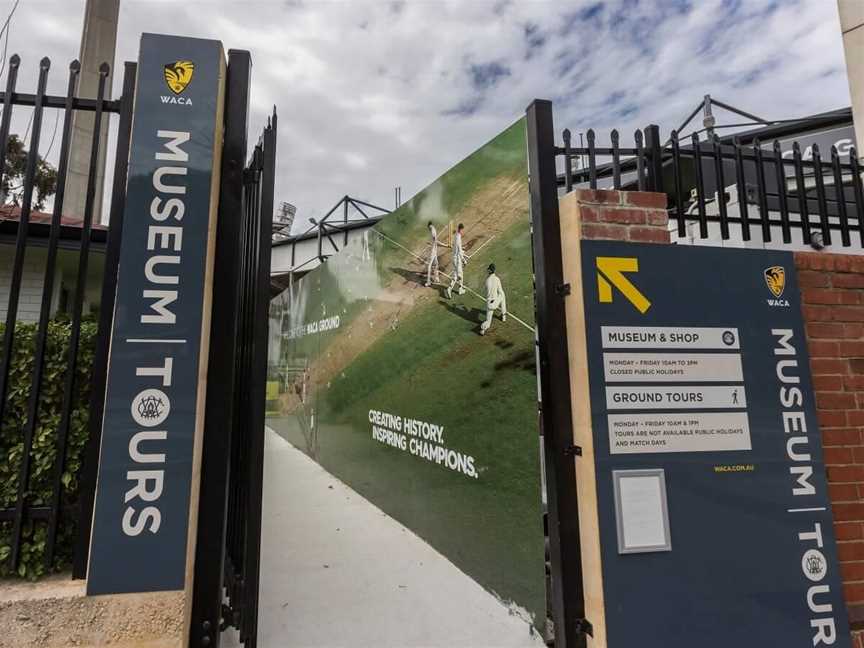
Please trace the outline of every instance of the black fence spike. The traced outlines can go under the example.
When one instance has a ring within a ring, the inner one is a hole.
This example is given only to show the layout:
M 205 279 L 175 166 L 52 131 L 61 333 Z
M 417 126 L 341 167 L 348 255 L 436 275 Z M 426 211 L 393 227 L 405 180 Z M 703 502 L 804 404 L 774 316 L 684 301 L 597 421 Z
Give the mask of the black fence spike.
M 733 146 L 735 157 L 735 174 L 736 188 L 738 199 L 738 208 L 742 240 L 746 242 L 751 240 L 749 209 L 749 202 L 747 192 L 746 180 L 744 171 L 743 148 L 739 137 L 736 134 L 733 138 Z
M 565 185 L 565 192 L 568 193 L 572 190 L 573 177 L 572 164 L 571 137 L 571 133 L 569 129 L 565 128 L 562 133 L 562 136 L 564 144 L 564 163 Z
M 772 144 L 774 168 L 775 168 L 775 179 L 777 186 L 777 197 L 781 223 L 781 233 L 783 242 L 787 244 L 791 243 L 791 229 L 787 195 L 787 188 L 785 166 L 785 161 L 782 154 L 782 148 L 779 141 L 775 139 Z
M 819 213 L 819 217 L 823 242 L 825 246 L 831 245 L 832 240 L 830 224 L 827 205 L 827 198 L 824 183 L 823 166 L 821 156 L 821 152 L 817 143 L 814 143 L 812 147 L 812 160 L 814 167 L 814 175 Z
M 32 132 L 25 167 L 15 251 L 11 276 L 12 287 L 7 308 L 7 327 L 16 328 L 16 317 L 18 310 L 24 258 L 26 247 L 26 234 L 29 228 L 30 218 L 33 202 L 36 169 L 39 162 L 38 153 L 44 109 L 44 99 L 50 62 L 46 56 L 40 63 L 40 69 L 37 85 L 36 100 L 32 116 Z M 15 504 L 9 561 L 10 566 L 13 571 L 18 568 L 23 548 L 24 519 L 30 500 L 30 481 L 32 473 L 32 454 L 37 422 L 38 406 L 38 398 L 31 389 L 28 400 L 27 419 L 23 427 L 21 460 L 18 469 L 17 495 Z M 13 343 L 10 337 L 9 351 Z
M 725 181 L 721 141 L 719 135 L 713 134 L 712 141 L 716 189 L 716 199 L 718 210 L 721 235 L 722 240 L 728 240 L 730 235 L 725 193 Z
M 694 159 L 694 165 L 696 180 L 696 196 L 699 224 L 700 238 L 704 239 L 708 237 L 708 224 L 706 208 L 701 145 L 698 133 L 693 133 L 691 137 Z
M 763 242 L 770 242 L 772 239 L 772 235 L 769 211 L 767 185 L 765 170 L 764 151 L 761 141 L 758 137 L 753 140 L 753 152 L 756 170 L 758 208 Z
M 678 237 L 683 239 L 686 235 L 686 213 L 684 205 L 684 195 L 681 164 L 681 155 L 678 131 L 673 129 L 670 134 L 670 138 L 672 149 L 672 162 L 676 212 L 677 228 Z
M 801 148 L 799 143 L 795 141 L 792 146 L 798 210 L 800 215 L 801 220 L 800 224 L 803 242 L 809 246 L 811 243 L 811 237 L 809 213 L 809 208 L 806 189 L 806 184 L 803 171 Z
M 856 147 L 852 146 L 849 150 L 849 166 L 851 173 L 851 180 L 853 191 L 855 208 L 859 235 L 859 244 L 864 248 L 864 188 L 862 188 L 861 170 Z
M 851 244 L 851 240 L 846 202 L 845 192 L 843 184 L 843 171 L 839 153 L 835 144 L 830 147 L 831 166 L 833 183 L 834 196 L 840 228 L 841 236 L 841 243 L 843 247 L 849 247 Z

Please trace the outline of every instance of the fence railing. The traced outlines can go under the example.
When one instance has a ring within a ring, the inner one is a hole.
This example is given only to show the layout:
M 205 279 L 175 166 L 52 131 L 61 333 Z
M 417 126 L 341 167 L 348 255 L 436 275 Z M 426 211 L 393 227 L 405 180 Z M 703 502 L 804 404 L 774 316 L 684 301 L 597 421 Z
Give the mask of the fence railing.
M 716 235 L 724 241 L 734 237 L 747 242 L 757 237 L 764 242 L 800 243 L 818 248 L 838 244 L 843 247 L 864 246 L 864 192 L 862 188 L 861 168 L 854 146 L 842 155 L 834 145 L 824 156 L 817 143 L 807 147 L 805 154 L 797 141 L 784 151 L 780 141 L 744 144 L 735 139 L 702 138 L 698 133 L 682 140 L 674 130 L 666 142 L 662 142 L 657 125 L 634 133 L 635 147 L 621 147 L 619 133 L 611 130 L 609 146 L 597 146 L 595 131 L 587 130 L 585 146 L 572 147 L 570 130 L 563 131 L 564 146 L 556 148 L 556 155 L 563 157 L 564 172 L 558 183 L 568 192 L 575 187 L 621 189 L 665 192 L 669 197 L 669 215 L 678 237 L 688 237 L 688 226 L 698 227 L 698 238 L 705 239 Z
M 4 92 L 0 92 L 0 186 L 7 187 L 11 168 L 9 156 L 12 119 L 15 107 L 32 107 L 27 156 L 16 205 L 10 206 L 15 234 L 0 360 L 0 426 L 14 428 L 13 434 L 20 434 L 21 450 L 17 455 L 17 494 L 13 505 L 0 508 L 0 523 L 11 525 L 10 538 L 9 569 L 18 570 L 25 541 L 35 539 L 37 524 L 46 525 L 44 556 L 46 569 L 53 569 L 60 523 L 78 518 L 73 567 L 75 577 L 85 576 L 96 463 L 94 452 L 89 452 L 78 475 L 81 512 L 69 511 L 62 506 L 71 424 L 76 415 L 75 398 L 80 385 L 75 383 L 81 354 L 81 332 L 88 271 L 93 254 L 91 243 L 105 240 L 104 231 L 96 231 L 101 216 L 96 213 L 99 160 L 104 157 L 102 132 L 111 114 L 120 114 L 114 177 L 98 329 L 90 389 L 89 446 L 98 449 L 103 403 L 108 337 L 104 332 L 110 328 L 123 207 L 135 64 L 126 64 L 122 99 L 113 101 L 108 98 L 109 66 L 100 66 L 96 99 L 76 97 L 81 65 L 75 60 L 69 66 L 66 96 L 53 96 L 45 94 L 51 65 L 49 58 L 40 61 L 36 93 L 19 93 L 16 87 L 21 58 L 14 54 L 9 62 Z M 72 247 L 78 250 L 77 272 L 67 312 L 70 328 L 59 420 L 53 438 L 55 457 L 52 468 L 50 496 L 36 498 L 32 492 L 34 437 L 46 422 L 41 420 L 49 325 L 51 319 L 61 236 L 70 230 L 70 222 L 81 231 Z M 12 384 L 10 373 L 16 348 L 16 332 L 24 282 L 24 261 L 27 250 L 38 246 L 46 249 L 31 374 L 27 385 Z M 40 192 L 38 171 L 44 168 L 40 152 L 45 109 L 63 110 L 59 157 L 47 245 L 31 241 L 34 192 Z M 74 117 L 85 112 L 93 115 L 93 136 L 90 142 L 84 208 L 79 221 L 64 214 Z M 23 389 L 27 389 L 26 415 L 22 421 L 10 412 L 11 393 Z
M 219 646 L 219 633 L 232 625 L 237 631 L 245 648 L 256 646 L 262 501 L 266 390 L 266 368 L 269 320 L 271 237 L 274 202 L 277 126 L 275 110 L 246 164 L 247 132 L 251 62 L 249 52 L 231 49 L 228 60 L 225 124 L 212 312 L 197 535 L 189 646 Z

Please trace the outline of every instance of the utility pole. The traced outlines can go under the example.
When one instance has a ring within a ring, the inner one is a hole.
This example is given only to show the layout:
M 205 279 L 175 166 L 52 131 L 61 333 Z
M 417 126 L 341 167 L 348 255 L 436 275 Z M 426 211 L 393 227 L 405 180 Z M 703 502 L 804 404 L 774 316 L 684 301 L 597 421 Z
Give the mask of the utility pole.
M 106 98 L 110 98 L 111 80 L 113 76 L 120 0 L 87 0 L 79 56 L 81 67 L 77 96 L 84 98 L 96 99 L 99 77 L 99 66 L 106 61 L 111 67 L 107 82 Z M 64 214 L 79 218 L 84 218 L 87 183 L 91 149 L 94 132 L 94 116 L 92 112 L 75 111 L 73 118 L 68 171 L 63 209 Z M 94 224 L 102 221 L 102 204 L 109 119 L 104 119 L 100 134 L 99 156 L 96 169 L 96 187 L 93 216 Z
M 864 162 L 864 4 L 859 0 L 838 0 L 838 5 L 841 29 L 845 54 L 847 74 L 852 105 L 853 119 L 856 136 L 856 147 L 859 158 Z

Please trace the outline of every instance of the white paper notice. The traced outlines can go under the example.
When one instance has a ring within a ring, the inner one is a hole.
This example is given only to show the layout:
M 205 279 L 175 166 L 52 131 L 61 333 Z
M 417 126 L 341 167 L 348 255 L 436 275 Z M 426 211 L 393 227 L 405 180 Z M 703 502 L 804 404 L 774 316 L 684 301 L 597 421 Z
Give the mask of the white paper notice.
M 624 454 L 670 452 L 727 451 L 752 449 L 747 412 L 731 412 L 719 413 L 696 412 L 612 414 L 608 415 L 610 454 Z
M 743 382 L 741 355 L 736 353 L 695 354 L 691 353 L 613 353 L 603 353 L 605 378 L 607 382 Z
M 638 550 L 642 548 L 655 548 L 669 545 L 666 530 L 661 477 L 657 475 L 630 476 L 620 475 L 618 480 L 621 511 L 621 530 L 623 534 L 622 550 L 627 551 Z
M 733 327 L 708 328 L 704 327 L 649 327 L 627 326 L 601 326 L 603 348 L 641 348 L 664 349 L 739 349 L 738 329 Z

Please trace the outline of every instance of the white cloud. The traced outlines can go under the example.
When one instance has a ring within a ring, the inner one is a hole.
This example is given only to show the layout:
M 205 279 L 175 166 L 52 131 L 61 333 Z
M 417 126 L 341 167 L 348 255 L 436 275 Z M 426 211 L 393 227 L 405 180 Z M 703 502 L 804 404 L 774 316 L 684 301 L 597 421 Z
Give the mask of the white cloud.
M 520 116 L 533 97 L 554 99 L 556 128 L 597 129 L 605 142 L 607 130 L 617 126 L 626 140 L 635 128 L 657 122 L 664 133 L 677 126 L 706 93 L 757 115 L 785 119 L 849 105 L 849 99 L 835 2 L 828 0 L 641 0 L 526 2 L 257 2 L 249 1 L 169 2 L 122 0 L 117 61 L 134 60 L 142 30 L 221 39 L 227 48 L 251 49 L 253 62 L 252 141 L 275 103 L 281 117 L 276 198 L 298 204 L 300 221 L 321 215 L 345 193 L 385 206 L 392 205 L 393 187 L 400 184 L 407 198 Z M 13 24 L 9 49 L 23 55 L 21 87 L 34 84 L 36 61 L 47 53 L 61 72 L 52 74 L 51 91 L 63 92 L 67 60 L 76 57 L 84 3 L 67 0 L 22 0 Z M 12 2 L 0 3 L 0 14 Z M 119 73 L 113 82 L 119 93 Z

